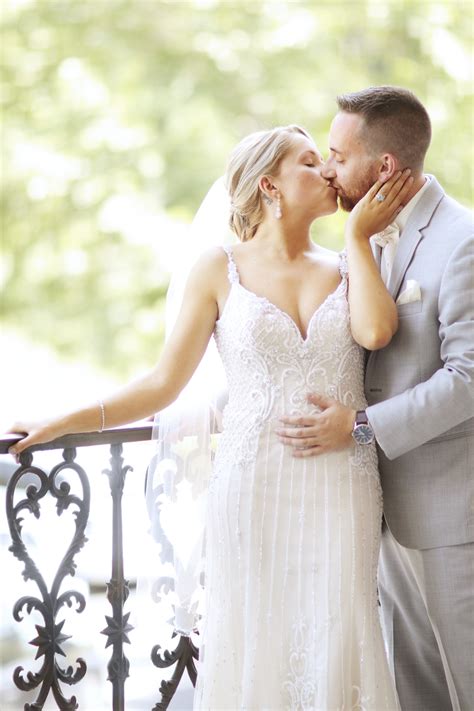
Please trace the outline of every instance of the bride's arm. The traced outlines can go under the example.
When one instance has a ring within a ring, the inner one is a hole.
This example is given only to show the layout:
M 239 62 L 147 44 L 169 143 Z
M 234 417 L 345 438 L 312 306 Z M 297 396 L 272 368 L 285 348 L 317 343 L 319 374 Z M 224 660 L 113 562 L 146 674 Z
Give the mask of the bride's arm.
M 373 255 L 369 240 L 370 236 L 382 230 L 392 222 L 413 184 L 413 180 L 408 172 L 398 173 L 384 184 L 378 180 L 352 211 L 346 225 L 345 235 L 349 269 L 349 300 L 352 335 L 357 342 L 368 350 L 375 350 L 385 347 L 390 342 L 398 327 L 398 319 L 396 306 L 382 279 Z M 386 196 L 384 201 L 378 202 L 375 197 L 380 190 Z
M 160 360 L 154 368 L 107 398 L 103 402 L 106 428 L 116 427 L 147 417 L 161 410 L 175 400 L 194 372 L 203 356 L 213 331 L 218 314 L 217 297 L 217 284 L 222 281 L 222 257 L 216 249 L 201 258 L 192 270 L 187 283 L 180 312 L 174 329 L 164 348 Z M 101 406 L 97 403 L 39 422 L 18 421 L 10 428 L 11 432 L 24 433 L 28 435 L 9 450 L 16 455 L 33 444 L 50 441 L 66 434 L 73 433 L 97 431 L 101 428 L 102 418 Z

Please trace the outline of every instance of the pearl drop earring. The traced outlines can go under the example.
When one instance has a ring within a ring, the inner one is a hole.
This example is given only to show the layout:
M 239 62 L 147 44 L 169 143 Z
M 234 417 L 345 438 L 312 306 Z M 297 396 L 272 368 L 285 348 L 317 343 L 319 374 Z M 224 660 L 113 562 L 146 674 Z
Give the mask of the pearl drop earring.
M 280 194 L 278 191 L 276 199 L 275 216 L 276 219 L 282 219 L 281 200 Z

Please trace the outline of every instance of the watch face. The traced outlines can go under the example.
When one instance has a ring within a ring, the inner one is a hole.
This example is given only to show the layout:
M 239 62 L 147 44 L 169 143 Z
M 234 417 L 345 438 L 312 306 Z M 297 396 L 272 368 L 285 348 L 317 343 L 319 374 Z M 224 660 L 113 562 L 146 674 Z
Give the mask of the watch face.
M 360 424 L 355 427 L 353 431 L 353 436 L 355 440 L 358 444 L 371 444 L 374 440 L 374 434 L 372 428 L 368 425 L 364 424 Z

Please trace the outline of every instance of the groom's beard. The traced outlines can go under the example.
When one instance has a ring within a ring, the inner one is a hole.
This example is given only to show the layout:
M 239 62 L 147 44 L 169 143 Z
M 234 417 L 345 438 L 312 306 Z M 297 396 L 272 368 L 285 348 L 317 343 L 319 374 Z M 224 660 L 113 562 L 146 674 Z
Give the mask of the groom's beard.
M 332 185 L 337 189 L 339 206 L 345 211 L 350 212 L 355 206 L 364 196 L 376 181 L 377 177 L 375 169 L 369 169 L 364 175 L 360 175 L 350 188 L 343 189 L 333 182 Z

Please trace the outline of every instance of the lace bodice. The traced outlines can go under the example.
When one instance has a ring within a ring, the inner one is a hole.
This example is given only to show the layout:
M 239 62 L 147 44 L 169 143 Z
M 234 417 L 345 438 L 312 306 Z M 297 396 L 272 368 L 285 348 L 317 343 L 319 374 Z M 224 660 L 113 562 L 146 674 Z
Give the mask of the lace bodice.
M 228 258 L 228 273 L 231 289 L 221 317 L 216 324 L 214 336 L 226 372 L 229 390 L 229 400 L 224 415 L 224 431 L 228 425 L 234 430 L 253 429 L 282 414 L 301 415 L 316 411 L 306 400 L 308 392 L 317 392 L 336 398 L 345 404 L 360 409 L 366 406 L 363 378 L 363 350 L 354 340 L 351 334 L 347 296 L 347 268 L 344 252 L 340 256 L 341 281 L 337 287 L 314 312 L 310 320 L 305 339 L 291 317 L 264 297 L 258 296 L 241 285 L 231 249 L 226 247 Z

